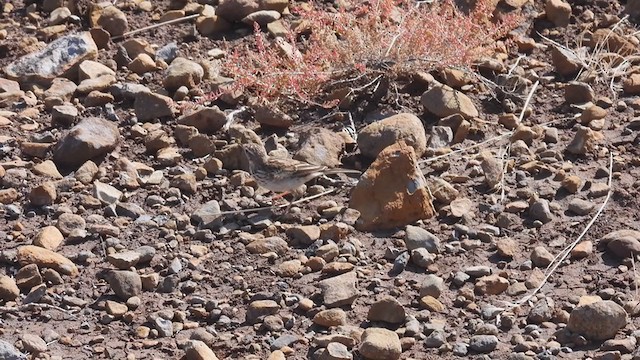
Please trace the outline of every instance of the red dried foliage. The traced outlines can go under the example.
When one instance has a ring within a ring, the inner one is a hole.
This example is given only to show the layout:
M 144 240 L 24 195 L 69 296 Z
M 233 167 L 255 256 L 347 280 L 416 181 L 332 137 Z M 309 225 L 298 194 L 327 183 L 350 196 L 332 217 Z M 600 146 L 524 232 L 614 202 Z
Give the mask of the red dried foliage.
M 227 74 L 235 79 L 233 89 L 248 90 L 261 99 L 275 102 L 290 99 L 313 103 L 328 83 L 366 75 L 383 73 L 391 76 L 408 72 L 425 71 L 452 66 L 468 68 L 480 57 L 488 54 L 497 40 L 516 26 L 518 21 L 518 15 L 507 15 L 497 22 L 492 15 L 491 0 L 477 0 L 474 8 L 465 14 L 453 4 L 452 0 L 437 0 L 434 4 L 418 3 L 414 0 L 370 0 L 366 2 L 358 1 L 347 1 L 351 6 L 332 12 L 321 10 L 312 5 L 293 9 L 293 15 L 297 16 L 287 38 L 278 38 L 269 42 L 258 26 L 254 26 L 254 45 L 232 49 L 223 64 Z

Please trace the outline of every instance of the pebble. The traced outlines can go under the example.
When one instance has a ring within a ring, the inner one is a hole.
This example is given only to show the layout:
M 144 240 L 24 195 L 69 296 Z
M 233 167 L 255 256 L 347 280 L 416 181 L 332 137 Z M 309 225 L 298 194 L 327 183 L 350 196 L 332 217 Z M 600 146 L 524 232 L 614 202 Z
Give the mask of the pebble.
M 569 202 L 568 209 L 571 212 L 581 216 L 587 215 L 592 212 L 596 208 L 596 204 L 589 201 L 578 198 L 574 198 Z
M 373 303 L 368 312 L 367 319 L 371 321 L 380 321 L 393 324 L 399 324 L 404 323 L 406 316 L 404 306 L 394 298 L 387 297 Z
M 186 360 L 218 360 L 218 359 L 214 352 L 207 344 L 202 341 L 196 340 L 190 340 L 185 347 L 185 354 Z
M 320 356 L 318 360 L 349 360 L 353 359 L 353 356 L 349 350 L 346 345 L 338 342 L 330 342 L 326 347 Z
M 324 305 L 328 307 L 338 307 L 352 304 L 358 296 L 358 293 L 356 285 L 357 279 L 355 271 L 353 271 L 323 280 L 318 283 L 318 287 L 321 289 Z
M 395 332 L 386 329 L 373 327 L 365 330 L 362 334 L 359 350 L 360 354 L 366 358 L 373 359 L 383 359 L 394 360 L 399 359 L 402 352 L 401 342 L 398 336 Z
M 164 337 L 169 337 L 173 336 L 174 331 L 173 330 L 173 325 L 171 321 L 158 316 L 154 320 L 154 326 L 155 328 L 158 332 L 159 336 Z
M 364 155 L 371 158 L 376 158 L 381 151 L 388 146 L 403 141 L 408 145 L 413 147 L 416 155 L 420 157 L 426 151 L 427 143 L 426 135 L 424 126 L 422 122 L 417 116 L 407 113 L 401 113 L 370 124 L 361 130 L 358 135 L 358 145 Z
M 419 293 L 420 297 L 431 296 L 437 299 L 441 295 L 445 288 L 444 281 L 442 278 L 432 274 L 429 274 L 424 277 Z
M 423 268 L 427 268 L 434 264 L 436 260 L 436 255 L 430 253 L 427 249 L 423 248 L 417 248 L 411 252 L 411 261 L 416 265 Z
M 471 338 L 469 344 L 469 349 L 476 352 L 481 353 L 488 353 L 494 351 L 498 344 L 498 338 L 494 335 L 476 335 Z
M 345 325 L 347 321 L 346 313 L 341 309 L 329 309 L 318 312 L 313 318 L 313 322 L 318 325 L 326 327 L 333 327 L 341 325 Z
M 570 313 L 569 321 L 566 327 L 571 331 L 583 335 L 589 339 L 598 340 L 605 340 L 613 338 L 617 332 L 627 324 L 627 313 L 621 306 L 612 301 L 606 300 L 602 301 L 597 301 L 580 305 L 574 308 Z
M 20 291 L 14 279 L 8 276 L 4 275 L 0 275 L 0 299 L 7 301 L 12 301 L 16 299 L 19 295 Z
M 3 340 L 0 340 L 0 358 L 7 360 L 26 360 L 27 356 L 16 349 L 13 344 Z
M 439 348 L 445 344 L 447 343 L 446 338 L 446 334 L 441 330 L 435 330 L 428 334 L 424 340 L 424 346 L 428 348 Z
M 254 323 L 258 321 L 262 317 L 269 315 L 274 315 L 280 310 L 280 306 L 276 302 L 272 300 L 256 300 L 249 304 L 247 311 L 246 318 L 249 323 Z
M 536 246 L 533 250 L 531 254 L 531 259 L 534 265 L 543 268 L 547 267 L 553 261 L 554 257 L 545 247 L 541 246 Z
M 106 278 L 111 288 L 120 299 L 125 301 L 133 296 L 140 296 L 142 291 L 142 283 L 140 275 L 133 271 L 114 270 L 109 272 Z
M 57 227 L 53 226 L 46 226 L 41 229 L 36 235 L 33 240 L 33 245 L 34 245 L 50 250 L 54 251 L 61 245 L 64 240 L 64 237 Z
M 539 220 L 543 223 L 547 223 L 553 220 L 553 216 L 550 209 L 549 205 L 549 201 L 545 199 L 537 199 L 530 205 L 529 209 L 529 213 L 531 217 L 535 220 Z
M 507 290 L 509 283 L 507 279 L 500 276 L 496 274 L 497 275 L 492 275 L 486 276 L 479 278 L 475 285 L 475 291 L 481 294 L 497 295 Z
M 408 225 L 405 230 L 405 245 L 408 250 L 412 250 L 420 248 L 424 248 L 431 253 L 435 254 L 439 253 L 440 243 L 440 239 L 436 236 L 426 230 L 416 226 Z
M 34 334 L 22 334 L 21 338 L 24 350 L 30 353 L 38 354 L 47 351 L 47 345 L 45 341 L 39 336 Z

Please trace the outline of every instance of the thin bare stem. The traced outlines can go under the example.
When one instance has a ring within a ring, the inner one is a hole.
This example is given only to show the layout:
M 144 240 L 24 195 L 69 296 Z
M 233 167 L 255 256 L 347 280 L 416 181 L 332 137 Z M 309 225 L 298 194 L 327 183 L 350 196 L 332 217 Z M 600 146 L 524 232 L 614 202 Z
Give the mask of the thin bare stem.
M 539 80 L 537 80 L 533 85 L 527 97 L 522 110 L 519 117 L 519 122 L 522 122 L 524 118 L 524 115 L 533 95 L 539 84 Z
M 156 28 L 181 22 L 197 18 L 201 14 L 194 14 L 187 16 L 167 21 L 144 27 L 139 29 L 133 30 L 117 36 L 112 37 L 112 40 L 117 40 L 122 39 L 135 34 Z
M 528 301 L 540 291 L 543 286 L 547 283 L 549 278 L 554 274 L 556 270 L 569 255 L 576 245 L 581 242 L 584 237 L 604 210 L 613 192 L 612 187 L 613 161 L 613 153 L 610 153 L 609 166 L 609 176 L 608 180 L 609 190 L 604 201 L 596 213 L 584 229 L 576 239 L 576 240 L 563 249 L 553 260 L 547 269 L 545 276 L 539 285 L 529 294 L 514 303 L 510 304 L 509 308 L 514 308 Z

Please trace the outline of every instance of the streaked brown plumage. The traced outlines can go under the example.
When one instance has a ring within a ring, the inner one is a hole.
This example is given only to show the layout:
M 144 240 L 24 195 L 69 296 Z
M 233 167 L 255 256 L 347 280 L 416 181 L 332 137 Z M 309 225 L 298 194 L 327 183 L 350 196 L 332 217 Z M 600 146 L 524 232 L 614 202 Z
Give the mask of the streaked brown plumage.
M 269 156 L 263 146 L 252 143 L 250 144 L 244 144 L 243 148 L 249 162 L 249 171 L 252 176 L 260 186 L 273 192 L 279 193 L 292 191 L 300 187 L 309 181 L 320 176 L 340 173 L 351 174 L 360 174 L 361 172 L 354 170 L 338 168 L 329 168 L 291 159 L 282 159 Z

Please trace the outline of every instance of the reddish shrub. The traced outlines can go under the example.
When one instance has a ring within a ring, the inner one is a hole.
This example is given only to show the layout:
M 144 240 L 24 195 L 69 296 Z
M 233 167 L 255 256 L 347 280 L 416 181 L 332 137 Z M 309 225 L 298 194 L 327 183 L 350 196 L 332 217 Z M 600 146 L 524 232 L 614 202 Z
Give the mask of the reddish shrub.
M 384 74 L 392 76 L 407 72 L 424 71 L 451 66 L 468 67 L 480 57 L 489 53 L 498 38 L 502 37 L 517 24 L 517 16 L 504 16 L 499 22 L 493 19 L 490 0 L 477 0 L 474 8 L 465 14 L 449 0 L 437 0 L 435 4 L 418 3 L 414 0 L 371 0 L 366 2 L 358 1 L 346 1 L 350 6 L 332 12 L 320 9 L 310 4 L 293 9 L 294 18 L 287 38 L 278 38 L 269 42 L 257 24 L 254 29 L 254 41 L 252 45 L 231 49 L 223 64 L 228 76 L 235 78 L 233 89 L 248 90 L 260 98 L 269 101 L 279 101 L 290 99 L 313 103 L 328 84 Z

